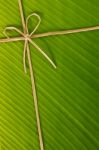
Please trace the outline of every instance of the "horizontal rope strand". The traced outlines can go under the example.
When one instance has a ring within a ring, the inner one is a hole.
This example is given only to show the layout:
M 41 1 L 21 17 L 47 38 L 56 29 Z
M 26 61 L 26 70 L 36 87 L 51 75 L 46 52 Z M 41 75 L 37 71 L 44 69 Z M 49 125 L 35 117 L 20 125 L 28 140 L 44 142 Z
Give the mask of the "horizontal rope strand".
M 66 30 L 62 31 L 48 32 L 37 34 L 32 35 L 31 37 L 32 39 L 37 38 L 46 37 L 50 36 L 63 35 L 77 33 L 86 32 L 90 31 L 99 30 L 99 26 L 94 26 L 96 27 L 91 27 L 76 29 Z M 12 38 L 6 39 L 7 38 L 1 39 L 0 38 L 0 43 L 10 42 L 19 41 L 25 40 L 25 37 L 14 37 L 16 38 Z
M 92 26 L 94 27 L 89 27 L 85 28 L 87 27 L 83 28 L 75 29 L 60 31 L 49 32 L 37 34 L 32 35 L 31 38 L 38 38 L 52 36 L 61 35 L 72 34 L 77 33 L 86 32 L 90 31 L 99 30 L 99 26 Z

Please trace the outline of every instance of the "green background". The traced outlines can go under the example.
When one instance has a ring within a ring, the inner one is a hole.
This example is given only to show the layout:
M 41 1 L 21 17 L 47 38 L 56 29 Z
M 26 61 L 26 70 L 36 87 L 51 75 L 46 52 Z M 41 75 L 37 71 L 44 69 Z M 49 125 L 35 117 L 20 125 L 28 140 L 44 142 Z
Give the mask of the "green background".
M 35 73 L 37 91 L 39 102 L 39 107 L 45 150 L 99 150 L 99 30 L 90 32 L 68 35 L 43 38 L 34 40 L 55 62 L 57 66 L 56 70 L 52 67 L 36 49 L 31 47 L 32 60 Z M 27 76 L 24 74 L 22 61 L 23 57 L 23 42 L 0 44 L 0 146 L 1 150 L 39 150 L 39 146 L 34 107 L 31 91 L 31 85 L 29 73 L 29 68 Z M 84 0 L 80 1 L 74 0 L 23 0 L 23 2 L 25 17 L 33 12 L 37 12 L 42 17 L 42 22 L 37 32 L 40 33 L 59 30 L 70 29 L 99 25 L 99 0 Z M 0 38 L 5 37 L 2 33 L 4 27 L 12 25 L 21 29 L 22 29 L 18 5 L 18 0 L 0 0 Z M 29 30 L 31 31 L 34 26 L 32 25 L 34 21 L 33 18 L 30 22 Z M 15 36 L 16 32 L 9 35 Z M 28 69 L 28 62 L 27 67 Z

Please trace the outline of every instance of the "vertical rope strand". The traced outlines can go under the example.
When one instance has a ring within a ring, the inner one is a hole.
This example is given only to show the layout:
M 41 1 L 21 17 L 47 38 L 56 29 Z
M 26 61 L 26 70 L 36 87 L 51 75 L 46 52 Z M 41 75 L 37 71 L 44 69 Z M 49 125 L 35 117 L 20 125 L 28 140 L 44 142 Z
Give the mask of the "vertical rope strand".
M 27 73 L 26 64 L 26 58 L 27 46 L 27 41 L 26 39 L 24 45 L 23 58 L 23 62 L 24 68 L 24 72 Z
M 21 19 L 23 27 L 24 33 L 26 33 L 26 26 L 24 17 L 22 5 L 22 0 L 18 0 L 20 13 L 21 17 Z
M 29 65 L 30 73 L 32 88 L 32 92 L 34 99 L 35 112 L 36 112 L 37 125 L 39 137 L 40 146 L 40 150 L 44 150 L 44 148 L 42 136 L 41 128 L 40 123 L 40 119 L 38 106 L 38 102 L 36 90 L 36 86 L 35 82 L 34 73 L 31 60 L 30 51 L 28 43 L 27 45 L 27 54 Z
M 36 86 L 34 76 L 34 72 L 33 71 L 31 59 L 29 45 L 27 44 L 29 44 L 27 40 L 25 43 L 25 47 L 24 45 L 25 48 L 27 45 L 27 53 L 29 66 L 30 72 L 31 81 L 32 87 L 32 92 L 34 100 L 35 111 L 36 115 L 37 125 L 39 138 L 40 146 L 40 150 L 44 150 L 43 142 L 41 128 L 40 123 L 40 119 L 38 105 L 38 101 L 36 91 Z M 28 34 L 28 29 L 25 22 L 24 17 L 22 5 L 22 1 L 20 0 L 19 1 L 19 5 L 21 17 L 23 28 L 24 32 L 24 36 L 26 34 Z M 26 51 L 24 47 L 24 57 L 23 56 L 25 70 L 26 72 L 25 59 L 25 55 Z

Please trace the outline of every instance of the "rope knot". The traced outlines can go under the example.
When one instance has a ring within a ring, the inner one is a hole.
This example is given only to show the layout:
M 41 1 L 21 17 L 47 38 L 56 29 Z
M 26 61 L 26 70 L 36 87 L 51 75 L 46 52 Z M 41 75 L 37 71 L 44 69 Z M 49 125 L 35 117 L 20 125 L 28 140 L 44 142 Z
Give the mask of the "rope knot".
M 25 40 L 29 40 L 30 39 L 30 35 L 28 34 L 24 34 L 24 36 Z

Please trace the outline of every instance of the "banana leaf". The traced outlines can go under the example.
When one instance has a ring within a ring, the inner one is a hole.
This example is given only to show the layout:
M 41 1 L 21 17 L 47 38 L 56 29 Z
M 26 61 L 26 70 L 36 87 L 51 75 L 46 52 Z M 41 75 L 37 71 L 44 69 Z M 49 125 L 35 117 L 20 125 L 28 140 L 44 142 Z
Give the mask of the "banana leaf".
M 31 53 L 36 82 L 36 86 L 38 99 L 41 124 L 43 136 L 45 150 L 99 150 L 99 30 L 88 32 L 57 36 L 40 38 L 34 39 L 34 40 L 50 57 L 57 64 L 57 69 L 54 69 L 38 51 L 31 46 Z M 39 143 L 33 99 L 31 89 L 31 83 L 29 73 L 28 61 L 27 64 L 27 74 L 24 73 L 23 66 L 23 42 L 14 42 L 10 43 L 6 43 L 0 44 L 0 150 L 39 150 Z M 37 33 L 68 29 L 74 29 L 84 27 L 99 25 L 99 0 L 85 0 L 81 1 L 73 0 L 23 0 L 23 4 L 25 17 L 27 17 L 30 13 L 35 12 L 41 16 L 42 21 Z M 22 25 L 19 12 L 18 4 L 18 0 L 0 0 L 0 38 L 4 37 L 2 32 L 5 27 L 13 25 L 21 29 L 22 31 Z M 34 18 L 30 22 L 29 27 L 29 31 L 32 31 L 36 22 Z M 16 36 L 16 33 L 11 32 L 9 36 Z

